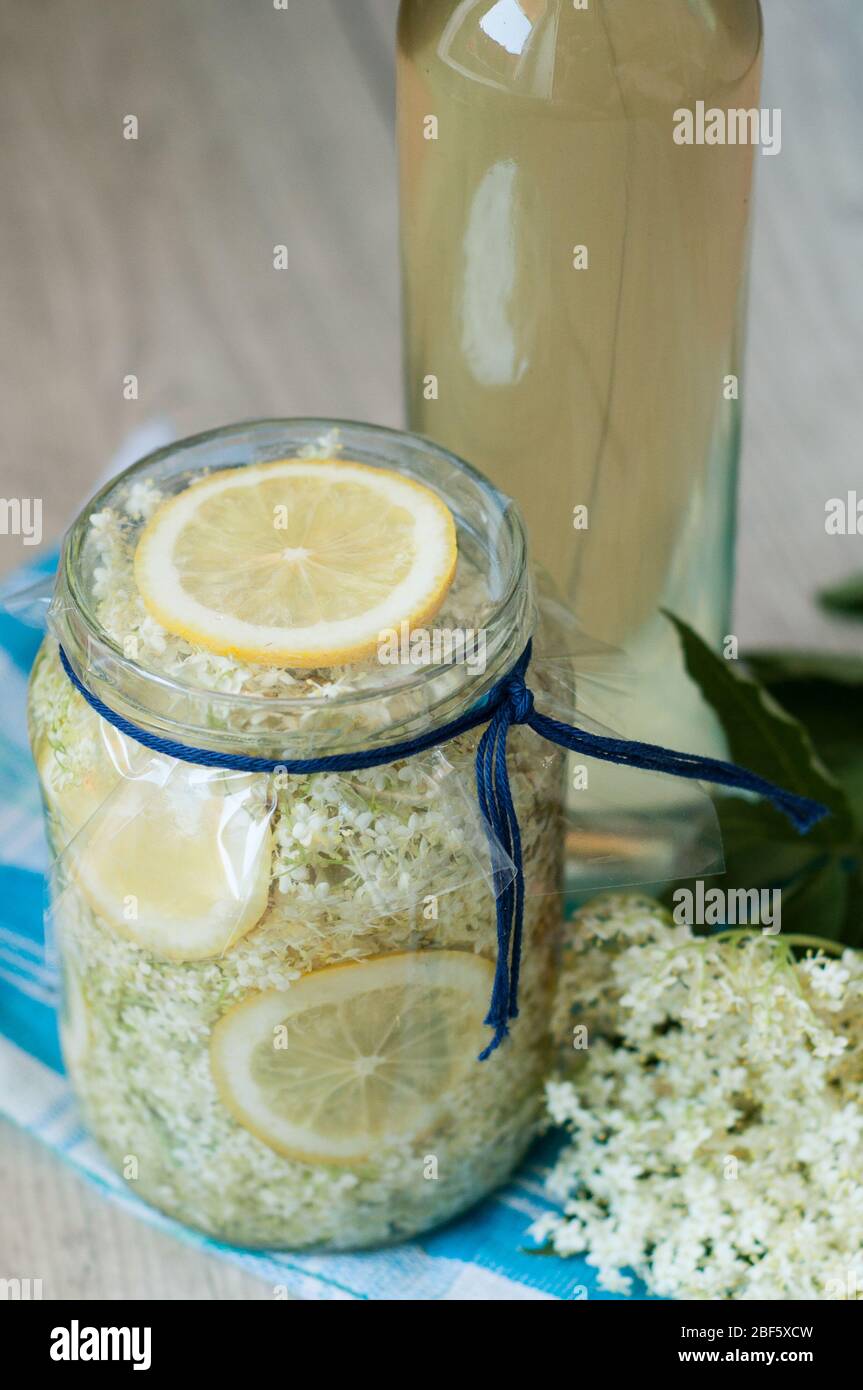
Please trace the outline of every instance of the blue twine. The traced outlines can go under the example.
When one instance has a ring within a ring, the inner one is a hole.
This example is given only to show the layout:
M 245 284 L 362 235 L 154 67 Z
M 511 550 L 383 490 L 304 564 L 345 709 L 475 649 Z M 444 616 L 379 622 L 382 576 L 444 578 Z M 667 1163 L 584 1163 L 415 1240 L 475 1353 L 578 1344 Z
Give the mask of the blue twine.
M 645 743 L 592 734 L 538 712 L 525 679 L 533 645 L 529 642 L 518 661 L 480 703 L 458 718 L 418 736 L 386 747 L 308 759 L 282 760 L 225 753 L 196 748 L 148 732 L 108 707 L 83 684 L 60 646 L 60 660 L 68 679 L 93 710 L 121 733 L 153 751 L 192 764 L 241 772 L 298 774 L 356 771 L 404 760 L 485 724 L 476 752 L 476 781 L 479 806 L 491 853 L 496 905 L 497 959 L 490 1006 L 485 1021 L 495 1032 L 478 1060 L 486 1060 L 508 1034 L 510 1021 L 517 1018 L 525 891 L 520 830 L 509 781 L 506 753 L 509 729 L 524 724 L 550 743 L 595 759 L 758 794 L 783 813 L 802 835 L 829 813 L 826 806 L 783 789 L 744 768 L 725 761 L 688 754 Z M 514 867 L 513 879 L 500 859 L 500 848 Z

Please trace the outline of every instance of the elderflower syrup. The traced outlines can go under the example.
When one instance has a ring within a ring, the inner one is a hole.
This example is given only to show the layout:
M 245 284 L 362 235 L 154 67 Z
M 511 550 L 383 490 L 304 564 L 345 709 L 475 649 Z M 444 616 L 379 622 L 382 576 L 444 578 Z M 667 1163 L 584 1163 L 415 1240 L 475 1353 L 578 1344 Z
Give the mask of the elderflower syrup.
M 603 721 L 631 737 L 721 755 L 720 731 L 684 671 L 677 639 L 662 610 L 672 610 L 717 645 L 729 627 L 739 426 L 741 326 L 754 146 L 746 133 L 766 130 L 758 108 L 763 39 L 757 0 L 402 0 L 397 38 L 407 394 L 411 427 L 469 458 L 520 503 L 526 517 L 532 554 L 566 597 L 579 625 L 597 641 L 626 653 L 637 680 L 609 691 Z M 709 140 L 697 138 L 697 116 L 706 109 L 730 118 Z M 681 138 L 687 111 L 696 123 L 693 142 Z M 778 130 L 772 121 L 769 153 L 776 153 Z
M 275 421 L 218 430 L 151 455 L 110 483 L 84 510 L 66 539 L 47 637 L 31 677 L 30 728 L 53 850 L 52 919 L 65 979 L 61 1033 L 65 1061 L 90 1131 L 132 1191 L 173 1216 L 230 1243 L 269 1248 L 357 1248 L 405 1238 L 461 1212 L 507 1177 L 537 1131 L 545 1069 L 557 918 L 559 768 L 529 730 L 514 728 L 508 745 L 511 786 L 521 826 L 527 892 L 518 1017 L 498 1049 L 481 1062 L 497 950 L 496 891 L 513 880 L 504 849 L 490 849 L 477 805 L 474 760 L 480 728 L 420 753 L 349 771 L 288 771 L 279 763 L 382 750 L 449 723 L 482 700 L 521 655 L 536 625 L 521 519 L 510 501 L 455 457 L 424 440 L 367 426 Z M 369 639 L 377 626 L 401 636 L 401 620 L 457 635 L 436 664 L 383 660 Z M 276 764 L 260 773 L 241 764 L 255 756 Z

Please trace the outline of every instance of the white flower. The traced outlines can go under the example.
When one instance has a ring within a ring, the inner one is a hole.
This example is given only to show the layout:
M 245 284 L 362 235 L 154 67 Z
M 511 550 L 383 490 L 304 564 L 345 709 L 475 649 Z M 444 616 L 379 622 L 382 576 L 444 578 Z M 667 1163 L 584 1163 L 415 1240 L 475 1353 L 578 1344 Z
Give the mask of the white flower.
M 129 517 L 135 520 L 146 520 L 151 516 L 161 501 L 163 495 L 151 479 L 135 480 L 129 488 L 124 504 L 124 510 Z
M 833 1297 L 836 1269 L 854 1269 L 863 1241 L 863 1041 L 863 955 L 846 950 L 840 962 L 819 954 L 794 963 L 786 940 L 753 934 L 721 942 L 698 940 L 645 898 L 603 897 L 582 912 L 563 975 L 556 1022 L 565 1037 L 575 1021 L 587 1025 L 591 1044 L 584 1051 L 567 1050 L 561 1074 L 547 1085 L 548 1114 L 572 1136 L 549 1177 L 549 1190 L 564 1210 L 537 1223 L 535 1234 L 562 1254 L 589 1252 L 603 1289 L 624 1291 L 626 1269 L 633 1269 L 657 1295 L 687 1299 L 789 1299 Z M 863 1298 L 851 1280 L 843 1297 Z

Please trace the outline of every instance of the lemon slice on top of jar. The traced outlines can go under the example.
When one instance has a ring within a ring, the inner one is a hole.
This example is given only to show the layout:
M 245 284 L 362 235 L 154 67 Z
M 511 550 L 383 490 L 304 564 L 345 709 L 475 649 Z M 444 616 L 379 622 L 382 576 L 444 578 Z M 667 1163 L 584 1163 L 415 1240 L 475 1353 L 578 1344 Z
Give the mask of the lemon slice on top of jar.
M 166 630 L 204 648 L 253 662 L 306 668 L 355 661 L 373 653 L 383 630 L 422 623 L 436 613 L 454 577 L 457 551 L 455 523 L 448 508 L 433 490 L 393 471 L 346 460 L 292 458 L 212 473 L 162 504 L 143 531 L 135 555 L 135 578 L 146 609 Z
M 302 1162 L 360 1165 L 386 1145 L 418 1137 L 432 1128 L 444 1101 L 488 1041 L 484 1024 L 494 967 L 487 959 L 466 951 L 430 950 L 386 955 L 324 968 L 303 976 L 287 990 L 255 993 L 220 1018 L 211 1037 L 211 1067 L 220 1097 L 237 1121 L 274 1150 Z

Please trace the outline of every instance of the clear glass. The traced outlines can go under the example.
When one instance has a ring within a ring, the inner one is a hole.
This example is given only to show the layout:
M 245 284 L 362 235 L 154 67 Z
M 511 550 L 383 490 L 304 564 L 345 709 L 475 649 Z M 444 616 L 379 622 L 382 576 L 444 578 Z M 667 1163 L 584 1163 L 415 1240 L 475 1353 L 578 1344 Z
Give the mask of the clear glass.
M 758 106 L 763 31 L 758 0 L 442 0 L 401 0 L 398 37 L 398 84 L 407 391 L 410 427 L 469 458 L 524 509 L 533 559 L 548 570 L 584 632 L 626 653 L 637 676 L 637 701 L 611 694 L 601 718 L 630 736 L 715 755 L 724 751 L 716 722 L 684 674 L 677 639 L 661 610 L 672 609 L 715 643 L 727 632 L 733 575 L 734 514 L 739 432 L 739 381 L 753 150 L 752 145 L 679 145 L 673 138 L 676 110 Z M 631 802 L 644 793 L 633 777 Z
M 51 920 L 65 979 L 61 1036 L 65 1060 L 89 1129 L 133 1191 L 171 1215 L 229 1243 L 268 1248 L 357 1248 L 403 1239 L 459 1213 L 506 1178 L 537 1130 L 545 1068 L 557 919 L 559 762 L 538 754 L 532 734 L 516 728 L 510 740 L 510 763 L 529 883 L 519 1017 L 499 1051 L 480 1064 L 496 943 L 491 857 L 475 801 L 472 733 L 410 760 L 359 773 L 257 776 L 207 769 L 149 752 L 97 716 L 72 687 L 59 664 L 58 641 L 91 691 L 148 730 L 200 747 L 289 759 L 390 743 L 453 718 L 481 698 L 524 647 L 536 621 L 519 510 L 448 451 L 402 433 L 328 421 L 264 421 L 202 435 L 150 456 L 109 484 L 83 511 L 66 539 L 47 636 L 32 676 L 29 720 L 54 855 Z M 333 454 L 407 473 L 437 491 L 457 518 L 460 569 L 440 619 L 480 619 L 487 636 L 487 665 L 385 669 L 371 659 L 350 669 L 304 673 L 231 665 L 169 639 L 142 615 L 129 568 L 141 526 L 154 506 L 207 471 L 288 457 Z

